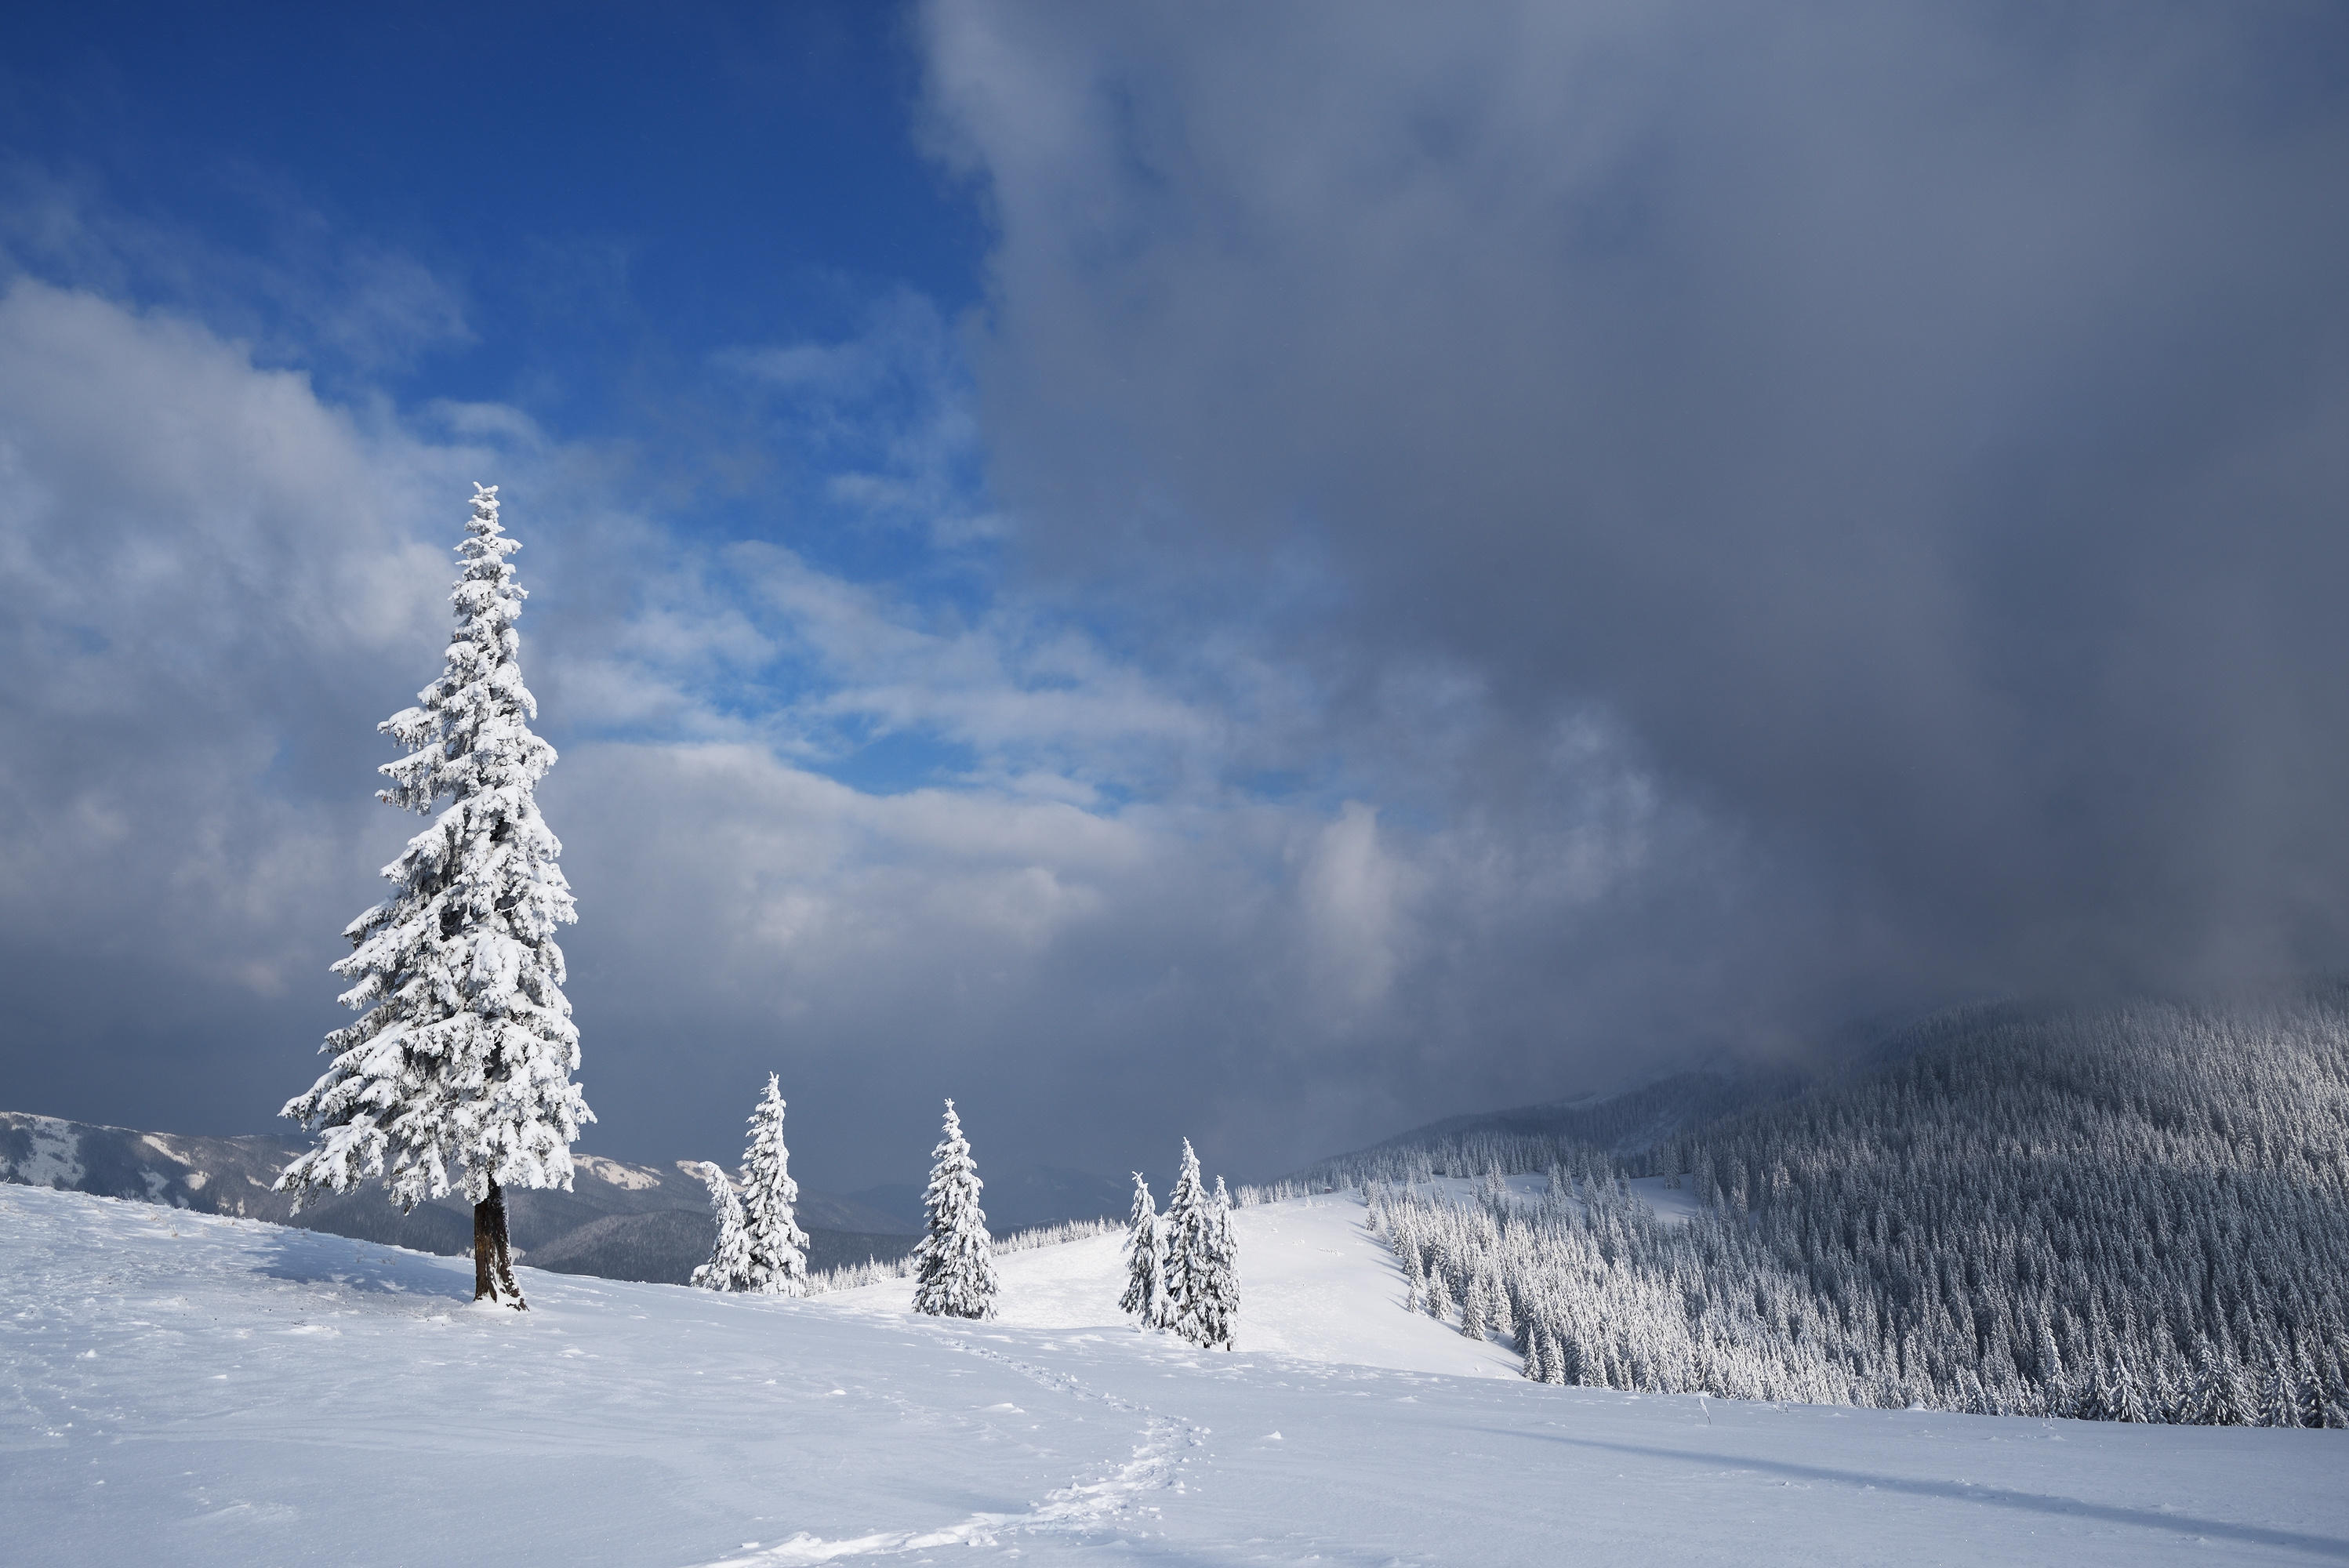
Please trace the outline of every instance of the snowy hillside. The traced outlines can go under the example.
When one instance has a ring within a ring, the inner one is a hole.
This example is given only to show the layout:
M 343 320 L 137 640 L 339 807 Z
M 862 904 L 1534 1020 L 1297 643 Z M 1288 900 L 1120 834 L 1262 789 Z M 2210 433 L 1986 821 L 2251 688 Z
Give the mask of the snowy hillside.
M 1310 1198 L 1234 1212 L 1244 1281 L 1239 1349 L 1310 1360 L 1459 1376 L 1519 1376 L 1519 1358 L 1500 1345 L 1473 1343 L 1442 1324 L 1402 1309 L 1402 1282 L 1393 1256 L 1363 1228 L 1364 1207 L 1350 1195 Z M 1133 1331 L 1115 1305 L 1125 1283 L 1124 1235 L 1114 1233 L 1059 1246 L 998 1256 L 999 1323 L 1019 1327 Z M 824 1305 L 894 1315 L 904 1312 L 910 1286 L 892 1281 L 821 1298 Z
M 1511 1202 L 1475 1213 L 1390 1191 L 1376 1210 L 1435 1311 L 1466 1311 L 1510 1334 L 1547 1379 L 1586 1386 L 2133 1421 L 2349 1427 L 2349 986 L 2323 985 L 2202 1001 L 1968 1007 L 1921 1021 L 1808 1088 L 1670 1132 L 1626 1155 L 1622 1128 L 1657 1128 L 1656 1110 L 1685 1103 L 1672 1086 L 1575 1110 L 1580 1130 L 1519 1112 L 1442 1125 L 1315 1168 L 1314 1176 L 1426 1188 L 1435 1173 L 1558 1172 L 1583 1192 L 1615 1194 L 1594 1222 L 1585 1206 L 1526 1218 Z M 1641 1172 L 1640 1204 L 1622 1179 Z
M 1341 1198 L 1243 1211 L 1241 1354 L 1212 1355 L 1118 1326 L 1097 1305 L 1114 1280 L 1113 1250 L 1098 1241 L 1003 1260 L 1007 1323 L 916 1321 L 877 1298 L 789 1302 L 533 1274 L 529 1315 L 471 1308 L 465 1264 L 315 1233 L 19 1186 L 0 1190 L 0 1495 L 12 1559 L 26 1563 L 677 1564 L 1022 1560 L 1227 1563 L 1340 1561 L 1410 1563 L 2302 1561 L 2349 1556 L 2349 1433 L 2154 1427 L 1734 1404 L 1534 1386 L 1432 1323 L 1397 1311 L 1394 1264 L 1352 1228 L 1361 1211 Z
M 269 1220 L 370 1242 L 452 1255 L 471 1248 L 471 1208 L 458 1196 L 422 1203 L 404 1215 L 376 1182 L 347 1194 L 313 1194 L 299 1213 L 274 1184 L 303 1142 L 271 1137 L 208 1138 L 150 1132 L 0 1110 L 0 1181 L 150 1202 L 176 1208 Z M 707 1191 L 691 1160 L 657 1168 L 574 1151 L 574 1181 L 570 1191 L 516 1190 L 508 1199 L 514 1240 L 534 1267 L 614 1278 L 683 1283 L 709 1253 L 714 1236 Z M 803 1188 L 799 1211 L 818 1268 L 902 1255 L 912 1246 L 911 1226 L 854 1199 Z

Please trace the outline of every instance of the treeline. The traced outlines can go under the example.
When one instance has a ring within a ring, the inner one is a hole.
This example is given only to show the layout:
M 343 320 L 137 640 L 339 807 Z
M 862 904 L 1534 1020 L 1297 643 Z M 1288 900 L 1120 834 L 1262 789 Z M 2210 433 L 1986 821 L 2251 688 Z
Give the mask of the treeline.
M 992 1253 L 999 1255 L 1058 1245 L 1127 1230 L 1125 1222 L 1109 1218 L 1069 1221 L 990 1234 Z M 804 1293 L 811 1295 L 859 1288 L 889 1280 L 911 1279 L 916 1264 L 910 1253 L 895 1259 L 869 1258 L 863 1262 L 809 1273 Z
M 2093 1013 L 1993 1008 L 1945 1016 L 1914 1031 L 1872 1069 L 1790 1100 L 1755 1107 L 1668 1139 L 1636 1166 L 1674 1171 L 1709 1206 L 1686 1223 L 1661 1222 L 1619 1183 L 1631 1166 L 1591 1148 L 1555 1148 L 1550 1197 L 1527 1205 L 1490 1182 L 1473 1202 L 1412 1186 L 1373 1183 L 1372 1218 L 1402 1256 L 1416 1305 L 1515 1341 L 1537 1379 L 1612 1387 L 2112 1419 L 2349 1426 L 2349 1006 L 2335 989 L 2285 1001 L 2213 1007 L 2147 1004 Z M 1539 1144 L 1487 1137 L 1490 1171 L 1526 1171 Z M 1456 1145 L 1421 1157 L 1454 1165 L 1466 1150 Z

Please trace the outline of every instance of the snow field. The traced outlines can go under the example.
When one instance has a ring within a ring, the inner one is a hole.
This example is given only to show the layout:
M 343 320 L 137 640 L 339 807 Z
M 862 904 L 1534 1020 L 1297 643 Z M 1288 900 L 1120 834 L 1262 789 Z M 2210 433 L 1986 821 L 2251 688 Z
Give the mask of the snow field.
M 1466 1376 L 1519 1376 L 1520 1359 L 1506 1346 L 1466 1340 L 1453 1327 L 1401 1309 L 1405 1287 L 1396 1259 L 1362 1227 L 1363 1207 L 1352 1196 L 1337 1194 L 1232 1211 L 1238 1243 L 1241 1301 L 1237 1349 L 1398 1370 Z M 1124 1236 L 1114 1234 L 996 1257 L 998 1323 L 1019 1327 L 1135 1331 L 1116 1305 L 1125 1284 Z M 818 1298 L 818 1305 L 895 1315 L 905 1312 L 911 1293 L 907 1282 L 891 1281 Z
M 1361 1356 L 1443 1357 L 1457 1335 L 1395 1309 L 1317 1310 L 1323 1283 L 1366 1296 L 1401 1290 L 1381 1248 L 1348 1246 L 1349 1201 L 1331 1198 L 1241 1211 L 1241 1351 L 1209 1354 L 1079 1307 L 1116 1295 L 1115 1237 L 1005 1257 L 1005 1323 L 915 1319 L 876 1301 L 740 1297 L 523 1272 L 533 1313 L 471 1307 L 469 1265 L 326 1235 L 60 1192 L 0 1189 L 0 1505 L 11 1559 L 26 1563 L 769 1564 L 837 1561 L 1478 1563 L 2300 1563 L 2349 1558 L 2349 1442 L 2338 1432 L 2025 1421 L 1919 1412 L 1745 1406 L 1539 1387 L 1492 1370 L 1370 1366 Z M 1402 1326 L 1385 1349 L 1365 1339 L 1383 1313 Z

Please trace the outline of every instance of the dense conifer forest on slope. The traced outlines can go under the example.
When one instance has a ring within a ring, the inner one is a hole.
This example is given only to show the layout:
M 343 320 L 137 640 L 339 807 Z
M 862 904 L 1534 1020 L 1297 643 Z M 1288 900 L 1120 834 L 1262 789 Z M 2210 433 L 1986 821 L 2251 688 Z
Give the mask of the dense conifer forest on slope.
M 2093 1010 L 1992 1006 L 1935 1017 L 1833 1081 L 1667 1132 L 1643 1148 L 1484 1128 L 1330 1162 L 1315 1173 L 1368 1183 L 1374 1222 L 1397 1249 L 1420 1306 L 1515 1338 L 1533 1378 L 1625 1388 L 2137 1420 L 2349 1426 L 2349 989 L 2334 986 L 2279 999 L 2212 1004 L 2141 1003 Z M 1621 1183 L 1642 1174 L 1677 1179 L 1704 1205 L 1683 1222 L 1657 1217 Z M 1474 1201 L 1413 1184 L 1437 1174 L 1488 1177 Z M 1531 1202 L 1489 1177 L 1547 1170 L 1548 1196 Z

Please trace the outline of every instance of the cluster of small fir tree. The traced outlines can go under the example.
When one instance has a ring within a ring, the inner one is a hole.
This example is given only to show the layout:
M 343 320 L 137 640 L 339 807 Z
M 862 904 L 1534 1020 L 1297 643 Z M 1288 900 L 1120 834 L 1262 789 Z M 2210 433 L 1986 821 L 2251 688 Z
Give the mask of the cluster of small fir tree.
M 1203 1347 L 1234 1348 L 1240 1298 L 1230 1200 L 1221 1177 L 1211 1191 L 1205 1187 L 1195 1152 L 1185 1140 L 1177 1177 L 1164 1217 L 1155 1214 L 1145 1181 L 1138 1171 L 1127 1244 L 1128 1284 L 1119 1305 L 1143 1327 L 1168 1329 Z
M 704 1165 L 705 1179 L 710 1181 L 719 1233 L 710 1260 L 694 1272 L 693 1283 L 714 1290 L 796 1296 L 807 1293 L 807 1237 L 795 1220 L 798 1186 L 789 1172 L 789 1155 L 784 1138 L 785 1108 L 777 1076 L 771 1073 L 761 1099 L 750 1120 L 750 1135 L 743 1157 L 743 1181 L 740 1197 L 715 1165 Z

